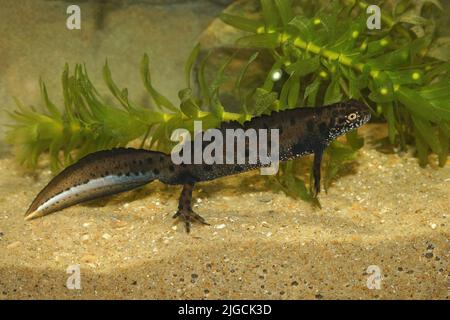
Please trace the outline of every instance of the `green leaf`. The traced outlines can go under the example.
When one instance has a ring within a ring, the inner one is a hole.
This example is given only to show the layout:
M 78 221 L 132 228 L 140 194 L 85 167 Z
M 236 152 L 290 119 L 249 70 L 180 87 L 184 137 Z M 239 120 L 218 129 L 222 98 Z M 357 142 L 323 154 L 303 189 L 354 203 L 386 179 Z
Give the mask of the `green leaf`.
M 152 97 L 155 102 L 159 108 L 164 107 L 171 111 L 178 112 L 178 109 L 165 97 L 161 94 L 152 86 L 150 73 L 149 68 L 149 59 L 147 54 L 144 54 L 141 64 L 141 76 L 145 87 Z
M 50 160 L 50 164 L 52 172 L 57 172 L 61 164 L 59 157 L 60 150 L 63 144 L 62 138 L 61 136 L 56 138 L 50 143 L 49 150 Z
M 271 32 L 276 29 L 276 28 L 279 24 L 279 20 L 280 20 L 277 14 L 277 10 L 273 2 L 273 0 L 260 0 L 262 9 L 262 11 L 265 23 L 267 32 Z
M 221 120 L 223 119 L 223 114 L 225 110 L 218 97 L 216 96 L 212 98 L 211 103 L 211 111 L 213 115 L 217 118 Z
M 205 70 L 206 64 L 210 55 L 211 55 L 212 51 L 209 51 L 206 55 L 201 61 L 199 66 L 198 75 L 198 81 L 202 99 L 204 99 L 209 103 L 210 103 L 211 97 L 211 91 L 210 93 L 209 88 L 205 75 Z
M 442 152 L 438 154 L 439 158 L 439 164 L 441 167 L 445 166 L 449 153 L 450 147 L 450 129 L 445 127 L 441 125 L 439 128 L 439 141 L 442 148 Z
M 389 103 L 395 100 L 395 96 L 394 95 L 393 90 L 389 90 L 388 88 L 373 88 L 372 86 L 369 96 L 368 96 L 370 100 L 379 104 Z M 382 94 L 379 90 L 386 90 L 387 94 Z
M 296 177 L 293 169 L 293 165 L 294 161 L 291 160 L 280 164 L 279 172 L 275 177 L 275 181 L 278 182 L 281 187 L 285 193 L 294 198 L 299 198 L 305 201 L 311 202 L 316 205 L 320 207 L 320 203 L 315 199 L 313 197 L 306 187 L 304 181 Z
M 421 136 L 421 134 L 415 128 L 415 136 L 414 134 L 415 139 L 417 152 L 419 160 L 419 165 L 423 167 L 427 165 L 428 163 L 428 155 L 429 151 L 428 150 L 428 146 L 424 140 Z
M 410 0 L 401 0 L 396 2 L 394 9 L 394 14 L 398 16 L 405 12 L 408 8 L 410 6 L 411 2 Z
M 364 143 L 364 138 L 358 135 L 358 134 L 357 130 L 352 130 L 346 134 L 346 139 L 348 143 L 352 148 L 353 150 L 357 150 L 363 147 Z
M 278 10 L 279 15 L 281 18 L 283 25 L 286 25 L 292 20 L 293 16 L 293 11 L 292 4 L 293 0 L 275 0 L 275 3 Z
M 116 99 L 120 102 L 123 107 L 128 108 L 129 108 L 128 102 L 123 93 L 125 92 L 121 92 L 112 79 L 111 71 L 110 71 L 107 60 L 106 62 L 105 60 L 105 64 L 103 68 L 103 79 L 110 91 Z
M 300 78 L 297 74 L 293 74 L 291 77 L 292 79 L 289 84 L 290 86 L 288 95 L 287 100 L 287 104 L 289 108 L 295 108 L 297 105 L 298 98 L 300 93 Z
M 414 25 L 426 25 L 429 21 L 428 19 L 424 18 L 423 17 L 413 13 L 414 12 L 406 12 L 408 13 L 404 13 L 399 19 L 396 19 L 400 22 L 407 23 Z
M 323 26 L 325 35 L 325 41 L 329 43 L 332 42 L 336 35 L 336 27 L 338 24 L 338 15 L 335 13 L 339 10 L 332 9 L 328 12 L 322 11 L 317 12 L 316 14 L 316 18 L 320 20 L 320 24 Z
M 290 108 L 294 108 L 297 104 L 298 99 L 300 91 L 300 78 L 296 73 L 292 73 L 290 77 L 288 79 L 283 85 L 280 95 L 279 102 L 280 100 L 281 109 L 283 109 L 287 107 Z
M 256 116 L 259 115 L 269 108 L 277 99 L 277 94 L 274 92 L 269 92 L 265 90 L 262 88 L 257 88 L 252 96 L 252 110 L 249 111 Z
M 429 101 L 426 100 L 417 92 L 405 87 L 401 87 L 396 91 L 396 96 L 403 105 L 405 105 L 408 110 L 413 114 L 421 118 L 434 122 L 439 122 L 439 117 L 435 113 L 433 105 L 431 105 Z
M 194 100 L 192 96 L 192 91 L 189 87 L 185 89 L 180 91 L 179 95 L 181 102 L 180 108 L 183 113 L 184 114 L 190 118 L 195 119 L 197 120 L 200 109 L 199 107 Z
M 58 118 L 56 119 L 61 119 L 61 114 L 57 107 L 51 102 L 48 96 L 47 90 L 45 84 L 41 79 L 40 82 L 41 96 L 43 97 L 44 103 L 47 109 L 53 117 Z
M 435 133 L 433 128 L 429 122 L 430 121 L 424 120 L 414 115 L 412 115 L 412 119 L 415 127 L 419 133 L 422 137 L 424 142 L 428 144 L 435 153 L 437 154 L 441 153 L 442 149 L 440 145 L 438 136 Z
M 417 70 L 412 70 L 398 71 L 392 72 L 390 71 L 386 72 L 393 84 L 394 83 L 397 85 L 405 85 L 405 84 L 409 85 L 413 84 L 415 85 L 419 85 L 423 84 L 424 80 L 424 76 L 423 71 L 415 69 Z
M 70 93 L 69 74 L 69 67 L 67 63 L 65 63 L 65 64 L 62 76 L 62 85 L 64 101 L 64 105 L 66 114 L 70 122 L 74 117 L 73 115 L 72 104 L 72 98 Z
M 240 100 L 242 101 L 241 88 L 241 83 L 250 65 L 253 61 L 255 61 L 259 54 L 259 52 L 255 52 L 248 60 L 242 69 L 239 75 L 236 80 L 235 85 L 235 89 L 237 89 Z
M 383 104 L 383 108 L 384 114 L 388 124 L 388 134 L 389 140 L 391 144 L 395 144 L 395 139 L 398 133 L 397 129 L 396 128 L 396 122 L 394 114 L 394 107 L 392 103 L 385 103 L 387 104 Z
M 353 98 L 356 99 L 360 98 L 361 95 L 360 90 L 360 83 L 358 82 L 356 78 L 353 77 L 348 79 L 349 83 L 349 98 Z
M 365 15 L 361 15 L 353 20 L 355 22 L 348 21 L 347 23 L 343 23 L 340 29 L 340 35 L 329 48 L 329 49 L 337 52 L 341 54 L 350 54 L 353 50 L 357 41 L 358 41 L 359 34 L 363 33 L 367 29 L 366 20 L 367 19 Z M 353 35 L 357 34 L 357 36 Z
M 370 57 L 372 57 L 381 54 L 386 51 L 386 47 L 393 42 L 390 36 L 387 36 L 383 38 L 378 40 L 372 41 L 368 41 L 367 46 L 366 52 L 365 53 Z M 387 44 L 385 45 L 382 44 Z
M 272 76 L 275 71 L 277 71 L 284 72 L 280 69 L 283 63 L 283 60 L 276 60 L 271 69 L 268 73 L 262 88 L 267 91 L 271 91 L 273 87 L 274 83 Z
M 307 18 L 308 17 L 298 15 L 293 19 L 289 22 L 289 26 L 293 27 L 294 32 L 304 41 L 307 42 L 313 40 L 314 37 L 313 26 L 311 19 Z
M 222 120 L 214 115 L 214 114 L 211 113 L 204 116 L 201 118 L 203 127 L 203 129 L 215 128 L 219 126 Z
M 332 181 L 337 175 L 345 162 L 355 160 L 355 153 L 353 149 L 348 145 L 343 144 L 335 140 L 330 145 L 326 150 L 326 152 L 328 155 L 328 160 L 325 165 L 324 184 L 325 190 L 328 190 L 329 186 L 330 186 Z
M 316 100 L 317 94 L 320 88 L 321 82 L 320 78 L 316 77 L 313 82 L 306 87 L 305 91 L 304 98 L 307 102 L 306 105 L 311 107 L 316 105 Z
M 376 68 L 384 70 L 393 70 L 404 65 L 408 63 L 410 56 L 410 50 L 411 50 L 409 46 L 405 46 L 401 48 L 384 54 L 372 60 L 368 63 L 373 67 L 371 68 Z
M 439 0 L 421 0 L 417 1 L 423 6 L 426 3 L 430 3 L 434 5 L 439 9 L 442 11 L 444 10 L 444 9 Z
M 238 16 L 225 13 L 220 13 L 219 17 L 223 22 L 236 28 L 242 30 L 251 32 L 256 33 L 261 26 L 263 26 L 261 22 L 245 18 L 245 17 Z
M 219 93 L 220 87 L 227 79 L 225 75 L 225 71 L 227 67 L 231 62 L 235 56 L 236 52 L 235 52 L 221 65 L 209 87 L 209 91 L 211 95 L 210 103 L 212 112 L 221 118 L 224 109 L 220 101 Z
M 242 37 L 238 39 L 236 44 L 241 47 L 245 47 L 262 48 L 272 49 L 276 48 L 279 44 L 279 34 L 277 33 L 266 33 L 264 34 L 258 34 Z
M 298 76 L 302 77 L 314 72 L 315 72 L 319 69 L 320 65 L 320 61 L 318 56 L 315 57 L 303 60 L 299 60 L 296 62 L 287 66 L 285 70 L 289 73 L 291 73 L 295 72 Z
M 342 95 L 339 84 L 337 77 L 333 78 L 328 87 L 325 94 L 324 101 L 324 105 L 328 105 L 341 101 L 342 97 Z
M 191 73 L 193 65 L 195 62 L 197 58 L 200 51 L 200 44 L 198 43 L 193 49 L 190 54 L 186 62 L 185 67 L 185 74 L 186 84 L 187 88 L 191 88 Z
M 443 100 L 450 99 L 450 83 L 446 81 L 441 81 L 423 87 L 419 89 L 419 92 L 422 97 L 428 100 Z
M 192 119 L 196 119 L 198 118 L 199 108 L 198 106 L 193 99 L 189 99 L 187 100 L 182 102 L 180 106 L 181 111 L 187 116 Z

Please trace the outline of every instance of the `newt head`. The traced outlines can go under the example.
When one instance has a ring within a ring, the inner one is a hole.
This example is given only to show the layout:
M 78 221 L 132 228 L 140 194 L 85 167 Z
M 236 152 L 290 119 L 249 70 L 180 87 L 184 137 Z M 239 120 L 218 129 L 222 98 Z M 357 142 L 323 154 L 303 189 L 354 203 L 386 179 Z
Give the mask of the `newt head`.
M 351 100 L 345 101 L 334 104 L 328 107 L 326 111 L 327 111 L 330 122 L 329 123 L 329 128 L 328 137 L 330 141 L 343 134 L 347 132 L 355 129 L 363 125 L 369 121 L 371 117 L 370 109 L 363 103 L 353 99 Z

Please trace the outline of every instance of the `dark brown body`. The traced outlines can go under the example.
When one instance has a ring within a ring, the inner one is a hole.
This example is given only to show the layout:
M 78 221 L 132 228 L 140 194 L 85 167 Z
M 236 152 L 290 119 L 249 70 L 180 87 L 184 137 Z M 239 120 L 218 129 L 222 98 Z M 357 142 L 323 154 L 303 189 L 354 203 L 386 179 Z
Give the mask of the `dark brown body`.
M 119 148 L 94 153 L 85 157 L 56 176 L 37 196 L 27 211 L 25 218 L 29 219 L 47 214 L 78 203 L 135 188 L 157 179 L 167 184 L 178 184 L 184 186 L 180 200 L 179 210 L 175 216 L 185 220 L 187 231 L 191 221 L 206 222 L 192 211 L 190 205 L 193 187 L 196 182 L 205 181 L 261 167 L 262 163 L 250 164 L 246 160 L 244 164 L 185 164 L 175 165 L 168 154 L 148 150 Z M 315 154 L 314 165 L 315 193 L 319 193 L 320 179 L 320 165 L 323 151 L 330 142 L 338 136 L 367 122 L 371 116 L 368 110 L 363 104 L 353 100 L 323 107 L 291 109 L 257 117 L 241 125 L 236 122 L 224 123 L 219 130 L 223 133 L 228 129 L 256 129 L 279 129 L 279 157 L 281 161 L 312 153 Z M 248 142 L 244 153 L 248 155 Z M 224 146 L 224 157 L 227 150 Z

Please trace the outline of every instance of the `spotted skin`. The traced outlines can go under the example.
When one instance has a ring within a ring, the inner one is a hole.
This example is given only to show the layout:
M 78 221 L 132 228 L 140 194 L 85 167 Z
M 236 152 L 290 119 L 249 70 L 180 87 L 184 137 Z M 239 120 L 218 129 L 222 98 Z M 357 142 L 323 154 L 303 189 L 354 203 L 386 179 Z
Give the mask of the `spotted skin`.
M 245 163 L 236 165 L 237 155 L 236 151 L 233 164 L 174 164 L 169 154 L 141 149 L 120 148 L 92 153 L 64 170 L 51 180 L 48 184 L 36 197 L 25 214 L 27 220 L 48 214 L 82 202 L 134 189 L 155 180 L 171 185 L 182 185 L 183 187 L 179 200 L 178 212 L 173 216 L 182 220 L 189 233 L 191 222 L 208 223 L 192 210 L 192 193 L 195 183 L 210 180 L 259 168 L 263 166 L 259 161 L 253 164 L 249 163 L 249 144 L 247 139 L 245 146 Z M 258 134 L 258 129 L 279 129 L 279 153 L 280 161 L 290 160 L 308 154 L 314 154 L 313 169 L 314 183 L 313 187 L 314 197 L 320 192 L 320 170 L 323 152 L 330 142 L 339 136 L 364 124 L 370 119 L 369 109 L 363 104 L 355 100 L 350 100 L 323 107 L 291 109 L 257 117 L 242 124 L 235 122 L 223 123 L 219 129 L 225 138 L 227 129 L 255 129 Z M 223 151 L 224 159 L 227 151 L 224 145 Z M 210 143 L 204 142 L 203 149 Z M 189 142 L 193 151 L 193 141 Z

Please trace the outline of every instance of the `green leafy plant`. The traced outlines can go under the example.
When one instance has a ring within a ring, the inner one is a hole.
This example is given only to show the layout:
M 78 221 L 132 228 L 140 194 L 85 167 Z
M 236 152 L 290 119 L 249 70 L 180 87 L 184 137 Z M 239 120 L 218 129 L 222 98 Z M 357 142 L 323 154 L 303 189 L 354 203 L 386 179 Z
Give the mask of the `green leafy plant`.
M 113 80 L 108 64 L 104 64 L 103 73 L 104 82 L 119 105 L 108 104 L 99 94 L 89 79 L 86 69 L 83 65 L 76 65 L 71 75 L 68 65 L 65 66 L 62 77 L 64 108 L 59 108 L 50 100 L 44 82 L 40 82 L 44 108 L 25 107 L 17 100 L 18 109 L 8 114 L 14 121 L 7 133 L 7 141 L 15 146 L 17 156 L 21 163 L 30 168 L 36 168 L 40 156 L 45 152 L 49 152 L 52 171 L 56 171 L 88 153 L 113 147 L 124 146 L 137 139 L 141 139 L 140 146 L 161 150 L 169 151 L 173 143 L 170 139 L 171 132 L 176 128 L 184 128 L 193 130 L 193 120 L 202 119 L 204 128 L 217 126 L 220 122 L 240 119 L 241 115 L 224 111 L 217 98 L 217 88 L 205 87 L 213 113 L 199 109 L 204 100 L 193 96 L 190 86 L 192 64 L 199 51 L 197 45 L 186 65 L 186 73 L 187 87 L 179 92 L 180 104 L 178 108 L 155 89 L 151 81 L 148 55 L 143 56 L 141 66 L 142 81 L 154 103 L 152 107 L 139 105 L 129 100 L 127 88 L 119 89 Z M 220 73 L 213 85 L 217 86 L 220 82 Z
M 437 152 L 441 166 L 445 164 L 449 148 L 450 132 L 450 111 L 449 56 L 445 54 L 445 41 L 440 40 L 434 19 L 435 11 L 440 5 L 438 1 L 416 1 L 414 7 L 407 1 L 395 1 L 393 8 L 383 7 L 383 12 L 392 11 L 392 16 L 382 13 L 383 30 L 367 31 L 365 9 L 368 5 L 361 1 L 332 1 L 328 7 L 318 7 L 315 1 L 261 0 L 261 13 L 256 20 L 224 13 L 221 17 L 223 21 L 250 34 L 238 40 L 237 45 L 254 51 L 234 79 L 232 91 L 240 100 L 239 108 L 233 112 L 221 103 L 221 91 L 224 83 L 231 79 L 226 70 L 235 57 L 232 55 L 208 78 L 205 71 L 211 52 L 199 59 L 200 46 L 196 46 L 187 60 L 185 67 L 186 87 L 179 91 L 179 104 L 175 105 L 160 93 L 151 82 L 148 55 L 143 56 L 141 66 L 142 81 L 153 102 L 150 106 L 139 105 L 130 99 L 126 88 L 120 89 L 113 79 L 107 62 L 103 68 L 104 81 L 114 99 L 111 103 L 100 95 L 88 77 L 85 66 L 77 64 L 72 71 L 66 64 L 62 77 L 64 105 L 58 108 L 50 99 L 45 84 L 40 82 L 44 108 L 25 107 L 17 100 L 18 109 L 9 114 L 14 121 L 7 134 L 7 140 L 15 147 L 18 158 L 24 165 L 35 169 L 41 154 L 48 152 L 52 170 L 57 171 L 84 155 L 98 150 L 121 146 L 137 141 L 141 147 L 169 151 L 174 143 L 170 139 L 172 131 L 178 127 L 193 131 L 193 120 L 203 120 L 203 128 L 217 127 L 220 122 L 234 120 L 242 122 L 260 114 L 295 107 L 311 107 L 336 102 L 350 96 L 365 101 L 387 122 L 390 142 L 403 148 L 410 144 L 415 144 L 421 165 L 427 164 L 429 152 Z M 327 150 L 324 164 L 324 179 L 326 189 L 344 164 L 355 159 L 355 151 L 362 147 L 363 141 L 355 131 L 346 135 L 347 139 L 333 142 Z M 270 184 L 292 196 L 320 205 L 306 186 L 297 169 L 297 161 L 290 161 L 282 165 L 277 175 L 269 178 Z M 261 83 L 249 85 L 247 81 L 249 67 L 260 58 L 262 51 L 269 54 L 272 60 L 268 70 L 259 70 L 264 74 Z M 277 83 L 272 80 L 273 71 L 283 70 L 285 77 Z M 194 75 L 193 66 L 198 69 Z
M 415 145 L 421 166 L 428 164 L 428 155 L 432 152 L 437 153 L 441 167 L 445 164 L 448 155 L 450 135 L 450 85 L 448 71 L 450 67 L 450 48 L 448 38 L 440 37 L 435 18 L 443 10 L 439 1 L 390 1 L 381 6 L 382 30 L 368 30 L 366 23 L 368 16 L 366 10 L 369 4 L 363 1 L 353 0 L 332 1 L 326 7 L 317 7 L 313 1 L 295 1 L 261 0 L 259 20 L 223 13 L 220 19 L 236 28 L 251 33 L 237 40 L 238 46 L 258 50 L 264 49 L 270 52 L 273 58 L 273 69 L 282 69 L 288 76 L 282 87 L 279 100 L 282 109 L 297 106 L 313 106 L 332 103 L 347 97 L 362 99 L 372 106 L 378 116 L 386 120 L 388 125 L 390 143 L 405 149 L 408 144 Z M 333 155 L 343 153 L 342 146 L 335 141 L 327 151 L 334 160 L 327 163 L 333 167 L 326 169 L 327 180 L 338 172 L 339 160 L 350 159 L 350 155 L 343 157 Z M 353 132 L 347 135 L 348 146 L 354 150 L 360 148 L 360 142 Z M 269 74 L 263 89 L 270 91 L 273 85 Z

